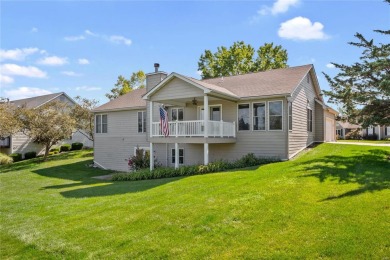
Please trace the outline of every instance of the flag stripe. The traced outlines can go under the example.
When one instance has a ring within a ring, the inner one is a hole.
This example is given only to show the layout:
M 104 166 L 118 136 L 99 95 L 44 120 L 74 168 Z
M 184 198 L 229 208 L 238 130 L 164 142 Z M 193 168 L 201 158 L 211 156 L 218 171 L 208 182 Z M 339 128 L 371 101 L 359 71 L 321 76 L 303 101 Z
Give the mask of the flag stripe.
M 169 131 L 168 116 L 167 111 L 162 107 L 159 108 L 160 116 L 160 125 L 162 134 L 166 137 L 169 136 Z

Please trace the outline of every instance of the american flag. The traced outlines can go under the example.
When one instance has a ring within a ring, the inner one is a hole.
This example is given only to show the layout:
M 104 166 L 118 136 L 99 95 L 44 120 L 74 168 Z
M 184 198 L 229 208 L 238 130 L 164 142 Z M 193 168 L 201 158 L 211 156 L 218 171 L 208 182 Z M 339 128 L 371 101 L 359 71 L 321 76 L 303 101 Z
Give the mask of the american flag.
M 159 108 L 160 116 L 160 122 L 161 130 L 165 137 L 168 137 L 169 135 L 168 115 L 166 110 L 162 107 Z

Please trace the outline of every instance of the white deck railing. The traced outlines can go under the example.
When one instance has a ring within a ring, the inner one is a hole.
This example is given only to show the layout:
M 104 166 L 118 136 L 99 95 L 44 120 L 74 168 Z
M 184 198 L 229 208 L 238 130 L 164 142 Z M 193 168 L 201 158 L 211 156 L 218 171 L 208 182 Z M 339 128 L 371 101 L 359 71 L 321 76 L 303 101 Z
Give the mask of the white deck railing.
M 210 137 L 235 137 L 235 122 L 211 121 L 206 122 L 202 120 L 194 120 L 190 121 L 174 121 L 168 123 L 169 127 L 169 137 L 202 137 L 206 136 Z M 153 122 L 152 129 L 152 137 L 160 137 L 164 136 L 161 130 L 160 122 Z M 205 124 L 208 123 L 208 130 L 207 136 L 205 133 Z

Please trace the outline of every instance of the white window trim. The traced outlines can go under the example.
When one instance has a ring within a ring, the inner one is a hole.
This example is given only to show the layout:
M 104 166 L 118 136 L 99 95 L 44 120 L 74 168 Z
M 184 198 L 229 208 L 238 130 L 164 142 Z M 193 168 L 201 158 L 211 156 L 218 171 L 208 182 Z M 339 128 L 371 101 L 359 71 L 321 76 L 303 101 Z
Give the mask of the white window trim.
M 286 101 L 288 102 L 287 104 L 288 116 L 287 114 L 288 118 L 288 131 L 291 132 L 293 131 L 293 102 L 290 102 Z M 291 104 L 291 130 L 290 127 L 290 117 L 289 108 L 289 104 Z
M 134 153 L 133 153 L 135 157 L 136 153 L 137 148 L 140 149 L 144 150 L 145 151 L 150 151 L 150 147 L 139 147 L 135 146 L 134 149 Z
M 147 131 L 147 125 L 146 120 L 147 122 L 147 114 L 146 116 L 147 111 L 145 110 L 139 110 L 141 111 L 137 111 L 137 133 L 146 133 Z M 138 113 L 142 113 L 142 131 L 140 132 L 138 128 Z M 146 127 L 144 127 L 144 116 L 146 117 L 145 119 Z M 144 130 L 143 132 L 144 128 L 146 128 L 145 131 Z
M 178 157 L 179 161 L 179 165 L 184 165 L 185 159 L 185 153 L 184 148 L 180 148 L 178 149 L 179 151 L 179 155 Z M 173 157 L 174 159 L 173 154 L 173 150 L 174 152 L 175 148 L 171 148 L 171 152 L 170 161 L 171 164 L 175 164 L 176 163 L 172 162 Z M 183 150 L 183 157 L 182 155 L 183 159 L 183 163 L 180 163 L 180 150 Z
M 95 114 L 95 134 L 103 134 L 107 134 L 108 132 L 108 114 Z M 103 123 L 102 116 L 105 115 L 107 116 L 107 132 L 104 133 L 103 130 Z M 101 118 L 101 125 L 100 123 L 101 129 L 100 127 L 101 131 L 98 133 L 97 130 L 97 122 L 96 124 L 97 119 L 96 121 L 97 116 L 100 116 Z
M 244 132 L 251 131 L 253 128 L 251 122 L 252 115 L 251 110 L 251 103 L 238 103 L 236 109 L 237 107 L 237 117 L 236 115 L 237 125 L 236 123 L 237 131 L 240 132 Z M 239 112 L 239 105 L 249 105 L 249 129 L 247 130 L 239 130 L 239 118 L 238 120 Z
M 270 100 L 272 101 L 267 101 L 268 104 L 267 105 L 268 122 L 268 131 L 277 132 L 283 132 L 284 130 L 284 100 Z M 274 102 L 281 102 L 282 104 L 282 114 L 281 112 L 282 120 L 282 129 L 276 129 L 272 130 L 270 127 L 270 120 L 271 122 L 270 118 L 269 107 L 270 107 L 269 103 L 273 103 Z
M 211 112 L 210 108 L 213 107 L 220 107 L 221 115 L 221 119 L 223 122 L 223 109 L 222 104 L 209 104 L 209 113 Z M 204 110 L 204 106 L 202 105 L 203 106 L 198 106 L 197 108 L 198 120 L 200 120 L 200 113 L 203 108 Z M 209 114 L 209 121 L 211 121 L 210 116 Z
M 183 111 L 183 120 L 184 122 L 185 115 L 185 111 L 184 107 L 171 107 L 169 113 L 170 111 L 170 115 L 169 115 L 172 121 L 173 121 L 172 115 L 172 111 L 175 110 L 182 109 Z M 178 116 L 178 111 L 177 114 Z M 179 121 L 181 120 L 176 120 Z
M 256 102 L 252 102 L 250 108 L 250 112 L 252 120 L 252 123 L 250 127 L 250 130 L 256 132 L 266 132 L 267 130 L 267 109 L 268 111 L 267 101 L 260 101 Z M 254 129 L 254 113 L 253 104 L 264 103 L 265 107 L 265 123 L 264 130 L 260 130 Z M 248 131 L 246 130 L 240 130 L 243 131 Z M 238 118 L 238 114 L 237 115 L 237 120 Z M 236 112 L 238 113 L 238 111 Z

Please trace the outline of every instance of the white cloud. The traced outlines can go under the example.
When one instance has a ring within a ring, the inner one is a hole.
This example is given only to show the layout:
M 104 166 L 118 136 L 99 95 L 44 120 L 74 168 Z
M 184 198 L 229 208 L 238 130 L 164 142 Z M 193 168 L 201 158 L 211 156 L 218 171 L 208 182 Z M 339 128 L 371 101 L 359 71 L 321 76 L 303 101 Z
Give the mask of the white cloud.
M 84 37 L 86 36 L 80 35 L 78 36 L 68 36 L 63 38 L 67 41 L 78 41 L 87 39 Z
M 317 22 L 312 23 L 308 18 L 303 17 L 299 16 L 301 17 L 296 17 L 292 19 L 285 22 L 281 23 L 280 27 L 278 31 L 278 35 L 282 38 L 296 40 L 324 40 L 330 37 L 323 32 L 324 27 L 321 23 Z
M 82 65 L 86 65 L 90 63 L 88 59 L 82 58 L 80 59 L 78 59 L 78 63 Z
M 82 86 L 80 87 L 76 87 L 76 90 L 79 91 L 92 91 L 101 90 L 101 87 L 86 86 Z
M 60 66 L 65 64 L 68 63 L 67 59 L 66 57 L 50 56 L 48 57 L 46 57 L 37 61 L 38 64 L 46 65 L 51 66 Z
M 124 37 L 125 36 L 115 35 L 111 35 L 113 36 L 109 36 L 109 41 L 117 44 L 121 44 L 122 43 L 126 45 L 131 45 L 132 43 L 133 42 L 129 39 Z
M 6 97 L 10 99 L 10 100 L 14 100 L 27 98 L 37 96 L 49 94 L 53 93 L 49 91 L 44 89 L 29 87 L 19 87 L 19 88 L 11 90 L 5 90 L 4 92 Z
M 32 66 L 20 66 L 16 64 L 3 64 L 1 65 L 0 66 L 0 70 L 3 75 L 10 75 L 21 76 L 39 78 L 44 78 L 48 75 L 43 71 L 36 67 Z
M 91 36 L 96 36 L 94 37 L 100 36 L 98 34 L 94 33 L 89 30 L 85 30 L 85 34 Z
M 26 56 L 31 55 L 39 51 L 39 49 L 37 48 L 25 48 L 21 49 L 17 48 L 17 49 L 6 50 L 0 49 L 0 60 L 18 60 L 16 61 L 24 60 Z
M 33 27 L 30 31 L 31 33 L 35 33 L 39 31 L 38 30 L 36 27 Z
M 14 79 L 11 77 L 4 75 L 0 74 L 0 83 L 9 84 L 14 82 Z
M 82 76 L 82 74 L 71 71 L 62 71 L 61 73 L 68 76 L 77 77 Z
M 325 65 L 327 66 L 326 67 L 330 69 L 334 69 L 335 67 L 336 66 L 330 63 L 329 63 Z
M 201 76 L 202 75 L 202 71 L 198 70 L 196 72 L 197 75 Z
M 284 13 L 287 12 L 290 7 L 297 6 L 300 2 L 300 0 L 277 0 L 273 5 L 272 7 L 264 6 L 258 12 L 259 15 L 266 15 L 271 13 L 272 15 L 276 15 L 280 13 Z

